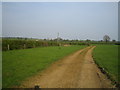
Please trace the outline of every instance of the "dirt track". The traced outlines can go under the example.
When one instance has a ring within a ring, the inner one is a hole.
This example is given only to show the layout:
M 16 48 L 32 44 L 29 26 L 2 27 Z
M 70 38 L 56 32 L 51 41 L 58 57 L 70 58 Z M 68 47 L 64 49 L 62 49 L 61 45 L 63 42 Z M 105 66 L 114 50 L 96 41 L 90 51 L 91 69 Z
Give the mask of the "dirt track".
M 92 55 L 92 51 L 95 47 L 96 46 L 92 46 L 85 48 L 74 53 L 68 56 L 67 56 L 61 60 L 58 61 L 54 63 L 47 69 L 40 73 L 39 73 L 36 75 L 27 79 L 28 80 L 24 81 L 20 87 L 22 88 L 26 87 L 28 88 L 32 88 L 36 85 L 38 85 L 42 88 L 107 88 L 114 87 L 111 84 L 110 80 L 107 79 L 105 75 L 103 75 L 97 67 L 93 60 Z

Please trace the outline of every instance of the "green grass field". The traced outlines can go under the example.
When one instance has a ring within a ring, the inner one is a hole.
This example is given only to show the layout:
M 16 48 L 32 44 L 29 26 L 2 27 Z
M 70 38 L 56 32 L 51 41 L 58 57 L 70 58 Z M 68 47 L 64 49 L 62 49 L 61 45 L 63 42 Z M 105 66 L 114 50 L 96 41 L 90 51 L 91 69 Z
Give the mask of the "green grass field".
M 117 81 L 118 83 L 118 77 L 120 81 L 120 77 L 118 75 L 118 45 L 97 45 L 97 46 L 94 50 L 93 55 L 94 59 L 99 66 L 105 69 L 106 73 L 107 71 L 108 73 L 112 79 Z M 120 68 L 120 65 L 119 66 Z
M 0 49 L 0 90 L 2 87 L 2 51 Z M 1 46 L 0 45 L 0 47 L 1 47 Z
M 10 87 L 17 85 L 20 85 L 21 81 L 22 81 L 28 77 L 29 77 L 36 74 L 36 73 L 41 71 L 46 68 L 52 63 L 57 60 L 58 60 L 71 53 L 78 50 L 83 48 L 87 46 L 76 46 L 62 47 L 60 48 L 56 46 L 57 47 L 45 47 L 37 48 L 27 49 L 19 50 L 5 51 L 2 53 L 2 57 L 3 61 L 2 60 L 3 68 L 3 88 Z

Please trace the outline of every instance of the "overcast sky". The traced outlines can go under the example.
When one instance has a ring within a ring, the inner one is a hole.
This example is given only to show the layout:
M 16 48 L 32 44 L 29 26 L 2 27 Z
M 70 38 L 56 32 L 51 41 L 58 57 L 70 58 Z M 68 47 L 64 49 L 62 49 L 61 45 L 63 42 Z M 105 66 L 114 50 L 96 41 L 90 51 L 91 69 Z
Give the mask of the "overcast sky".
M 109 35 L 111 39 L 115 39 L 118 40 L 118 3 L 116 2 L 68 2 L 60 2 L 56 3 L 52 2 L 47 3 L 39 2 L 33 3 L 35 2 L 15 2 L 5 2 L 3 3 L 2 4 L 2 33 L 3 37 L 16 37 L 43 38 L 49 38 L 49 39 L 58 37 L 57 36 L 58 31 L 59 33 L 61 38 L 66 39 L 78 39 L 80 40 L 84 39 L 84 40 L 88 39 L 95 40 L 102 40 L 104 35 Z

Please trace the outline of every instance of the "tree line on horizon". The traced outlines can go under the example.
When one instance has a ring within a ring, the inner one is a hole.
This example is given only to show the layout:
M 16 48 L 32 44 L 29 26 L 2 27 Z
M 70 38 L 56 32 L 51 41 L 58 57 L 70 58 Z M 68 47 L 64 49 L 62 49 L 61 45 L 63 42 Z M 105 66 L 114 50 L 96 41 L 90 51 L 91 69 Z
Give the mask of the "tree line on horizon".
M 120 45 L 120 43 L 115 40 L 110 41 L 110 37 L 107 35 L 106 34 L 103 38 L 103 40 L 97 41 L 87 39 L 85 40 L 73 40 L 63 39 L 59 37 L 58 37 L 54 39 L 40 39 L 32 38 L 28 38 L 16 37 L 18 38 L 14 37 L 6 37 L 2 38 L 2 51 L 12 50 L 17 49 L 24 49 L 31 48 L 42 47 L 53 46 L 57 46 L 72 45 L 83 45 L 98 44 L 113 44 Z
M 106 34 L 103 38 L 103 40 L 92 40 L 88 39 L 84 40 L 72 39 L 74 40 L 68 39 L 63 39 L 60 37 L 58 37 L 54 39 L 45 39 L 47 38 L 42 39 L 34 38 L 30 37 L 32 38 L 24 37 L 2 37 L 2 39 L 16 39 L 27 40 L 31 40 L 29 39 L 34 40 L 38 40 L 51 41 L 58 41 L 56 40 L 63 41 L 82 41 L 91 42 L 89 41 L 98 42 L 120 42 L 114 39 L 110 41 L 111 38 L 107 35 Z

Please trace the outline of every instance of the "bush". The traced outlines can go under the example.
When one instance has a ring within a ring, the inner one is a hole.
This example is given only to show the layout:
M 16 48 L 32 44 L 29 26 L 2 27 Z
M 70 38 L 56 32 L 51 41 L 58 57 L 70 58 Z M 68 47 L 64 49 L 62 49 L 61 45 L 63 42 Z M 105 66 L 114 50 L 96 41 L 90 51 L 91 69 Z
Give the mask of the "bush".
M 53 46 L 57 46 L 66 44 L 71 45 L 89 45 L 87 43 L 75 41 L 76 42 L 72 41 L 73 42 L 69 41 L 61 41 L 58 43 L 57 41 L 51 40 L 39 40 L 37 41 L 33 39 L 16 39 L 18 38 L 14 39 L 4 39 L 6 38 L 2 39 L 2 49 L 3 51 L 7 51 L 8 49 L 8 44 L 9 46 L 9 50 L 19 49 L 23 49 L 32 48 L 38 47 Z
M 8 44 L 9 46 L 9 50 L 20 49 L 34 48 L 37 47 L 50 46 L 57 46 L 57 42 L 52 42 L 42 41 L 28 40 L 22 40 L 14 39 L 16 40 L 8 39 L 3 39 L 2 42 L 2 50 L 4 51 L 8 50 Z

